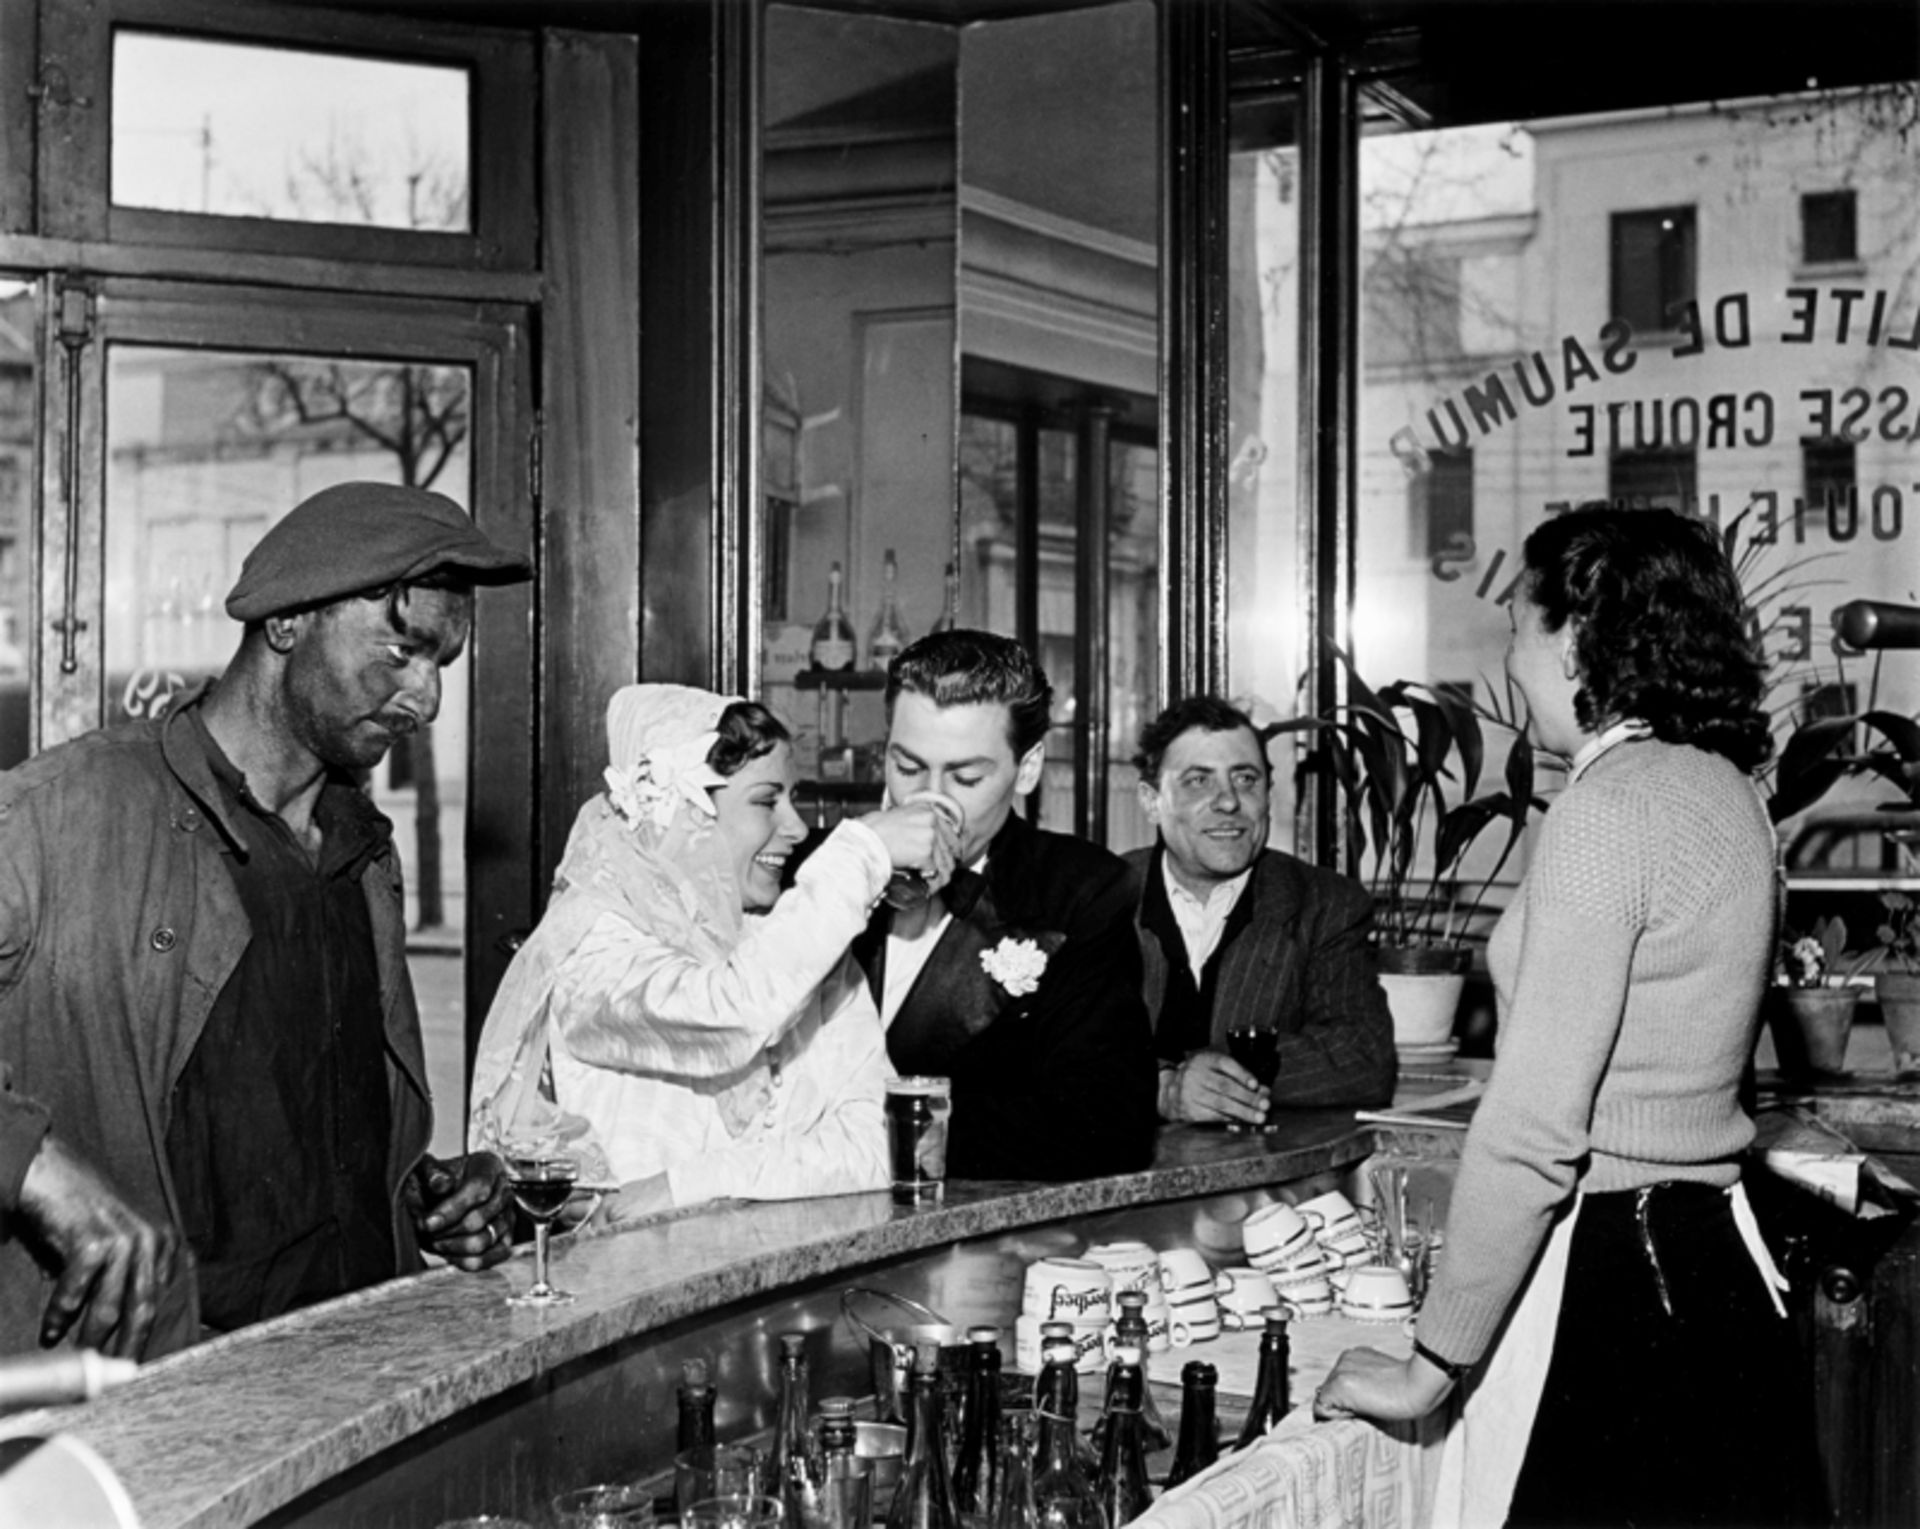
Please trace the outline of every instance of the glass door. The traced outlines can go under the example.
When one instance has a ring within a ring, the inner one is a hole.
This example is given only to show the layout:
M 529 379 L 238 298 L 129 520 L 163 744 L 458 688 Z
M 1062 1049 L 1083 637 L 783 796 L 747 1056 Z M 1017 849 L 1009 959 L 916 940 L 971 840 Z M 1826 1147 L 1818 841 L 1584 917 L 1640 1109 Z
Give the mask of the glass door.
M 42 747 L 98 725 L 163 714 L 186 689 L 221 672 L 240 635 L 222 605 L 246 554 L 270 526 L 307 495 L 342 480 L 379 480 L 435 490 L 463 505 L 501 542 L 528 548 L 533 524 L 525 471 L 527 373 L 520 311 L 109 282 L 92 291 L 68 287 L 54 306 L 57 380 L 44 393 L 53 461 L 40 562 L 43 612 L 36 724 Z M 478 1027 L 504 964 L 503 936 L 532 922 L 532 719 L 528 591 L 488 590 L 478 602 L 471 653 L 449 673 L 439 718 L 373 770 L 366 789 L 393 824 L 406 876 L 410 966 L 420 1003 L 436 1111 L 436 1150 L 459 1151 L 464 1125 L 466 1035 Z

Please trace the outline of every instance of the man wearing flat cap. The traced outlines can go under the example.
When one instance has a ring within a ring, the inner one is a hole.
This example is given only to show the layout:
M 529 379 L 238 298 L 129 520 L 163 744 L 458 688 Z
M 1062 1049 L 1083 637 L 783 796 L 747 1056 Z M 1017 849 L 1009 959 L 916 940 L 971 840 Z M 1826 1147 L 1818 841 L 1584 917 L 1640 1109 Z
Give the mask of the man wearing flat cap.
M 64 1341 L 144 1357 L 419 1268 L 423 1249 L 476 1269 L 507 1256 L 510 1213 L 499 1160 L 482 1153 L 443 1163 L 425 1154 L 431 1123 L 419 1024 L 405 964 L 401 877 L 388 824 L 358 785 L 394 742 L 435 719 L 444 669 L 468 641 L 475 586 L 525 581 L 528 563 L 487 539 L 452 500 L 420 490 L 350 482 L 300 503 L 254 547 L 226 604 L 244 632 L 225 675 L 184 697 L 164 716 L 90 733 L 0 776 L 0 1354 Z

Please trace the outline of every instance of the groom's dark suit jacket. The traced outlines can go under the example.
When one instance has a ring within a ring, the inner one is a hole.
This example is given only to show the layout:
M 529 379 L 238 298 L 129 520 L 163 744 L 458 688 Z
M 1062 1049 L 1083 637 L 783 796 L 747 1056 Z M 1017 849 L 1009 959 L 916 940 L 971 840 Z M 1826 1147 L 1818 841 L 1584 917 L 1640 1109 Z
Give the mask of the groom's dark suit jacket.
M 1037 830 L 1013 815 L 989 846 L 984 874 L 960 873 L 942 895 L 953 917 L 888 1029 L 889 1058 L 902 1074 L 949 1076 L 954 1089 L 947 1172 L 956 1178 L 1068 1180 L 1141 1169 L 1151 1162 L 1156 1126 L 1157 1071 L 1140 983 L 1140 952 L 1134 933 L 1132 895 L 1125 864 L 1107 850 L 1068 836 Z M 1048 954 L 1036 991 L 1018 996 L 988 975 L 980 956 L 1029 938 Z M 882 991 L 890 911 L 883 905 L 854 948 L 877 994 Z
M 1392 1023 L 1368 941 L 1372 899 L 1356 881 L 1271 849 L 1262 851 L 1198 987 L 1212 1002 L 1203 1027 L 1187 993 L 1182 1002 L 1170 1001 L 1171 990 L 1188 966 L 1186 950 L 1171 916 L 1163 876 L 1164 845 L 1129 853 L 1147 1002 L 1161 1059 L 1175 1062 L 1200 1049 L 1227 1051 L 1226 1034 L 1234 1025 L 1265 1024 L 1282 1031 L 1273 1100 L 1281 1105 L 1370 1107 L 1390 1102 L 1396 1071 Z

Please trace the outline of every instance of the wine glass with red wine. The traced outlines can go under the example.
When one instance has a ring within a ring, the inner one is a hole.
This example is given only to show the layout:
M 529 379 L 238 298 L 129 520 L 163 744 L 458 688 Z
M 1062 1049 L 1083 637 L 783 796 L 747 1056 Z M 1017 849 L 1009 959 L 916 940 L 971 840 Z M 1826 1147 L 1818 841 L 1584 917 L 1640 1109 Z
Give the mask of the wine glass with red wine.
M 551 1306 L 572 1302 L 574 1295 L 554 1287 L 548 1279 L 548 1253 L 551 1224 L 570 1200 L 579 1175 L 579 1163 L 573 1156 L 561 1155 L 513 1156 L 507 1157 L 508 1185 L 515 1202 L 535 1224 L 535 1253 L 534 1282 L 526 1291 L 509 1297 L 509 1305 Z

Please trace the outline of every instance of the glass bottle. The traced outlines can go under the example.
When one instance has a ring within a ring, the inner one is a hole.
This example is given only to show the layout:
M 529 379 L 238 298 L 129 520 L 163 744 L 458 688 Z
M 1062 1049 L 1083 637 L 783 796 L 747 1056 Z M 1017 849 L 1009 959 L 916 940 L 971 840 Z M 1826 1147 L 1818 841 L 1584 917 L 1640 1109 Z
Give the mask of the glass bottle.
M 955 1501 L 963 1520 L 986 1522 L 991 1516 L 998 1470 L 996 1448 L 1000 1417 L 999 1392 L 1001 1364 L 998 1327 L 977 1326 L 967 1329 L 970 1347 L 967 1390 L 963 1402 L 960 1444 L 953 1477 Z
M 1095 1486 L 1109 1529 L 1118 1529 L 1142 1515 L 1151 1506 L 1151 1491 L 1148 1482 L 1141 1402 L 1145 1391 L 1144 1374 L 1131 1349 L 1123 1349 L 1111 1370 L 1103 1413 L 1104 1443 Z
M 1258 1441 L 1290 1411 L 1290 1343 L 1285 1309 L 1276 1306 L 1263 1308 L 1264 1329 L 1260 1344 L 1258 1369 L 1253 1399 L 1235 1448 L 1244 1448 Z
M 939 1369 L 940 1344 L 931 1342 L 916 1345 L 911 1375 L 906 1455 L 903 1473 L 887 1517 L 888 1529 L 960 1529 L 943 1435 Z
M 950 561 L 945 565 L 944 576 L 945 593 L 942 614 L 933 627 L 933 631 L 950 631 L 958 628 L 959 578 L 957 563 Z
M 882 577 L 882 597 L 879 609 L 870 629 L 868 648 L 870 668 L 884 670 L 893 658 L 908 645 L 910 637 L 901 615 L 897 600 L 897 565 L 894 550 L 889 547 L 884 554 Z
M 856 653 L 856 636 L 844 610 L 841 564 L 836 560 L 830 565 L 827 609 L 814 626 L 810 648 L 810 662 L 813 670 L 826 672 L 847 671 L 854 669 Z
M 809 1425 L 810 1366 L 805 1351 L 805 1335 L 797 1331 L 780 1334 L 780 1403 L 774 1443 L 775 1482 L 786 1511 L 786 1523 L 798 1525 L 820 1517 L 819 1487 L 820 1477 Z
M 1213 1464 L 1218 1454 L 1216 1407 L 1217 1369 L 1206 1361 L 1189 1361 L 1182 1369 L 1182 1404 L 1179 1440 L 1166 1484 L 1171 1489 Z
M 1042 1348 L 1043 1363 L 1035 1410 L 1039 1419 L 1033 1485 L 1040 1529 L 1109 1529 L 1083 1454 L 1076 1423 L 1077 1383 L 1074 1371 L 1075 1351 L 1072 1339 L 1047 1339 Z
M 678 1389 L 678 1419 L 675 1451 L 682 1452 L 701 1447 L 711 1447 L 715 1442 L 715 1388 L 709 1383 L 707 1360 L 698 1357 L 682 1360 L 682 1379 Z
M 867 1462 L 856 1459 L 857 1433 L 854 1398 L 838 1396 L 821 1399 L 816 1445 L 822 1490 L 815 1517 L 801 1520 L 800 1529 L 870 1529 L 871 1480 Z
M 1120 1310 L 1114 1324 L 1107 1386 L 1112 1386 L 1115 1371 L 1125 1353 L 1144 1373 L 1147 1362 L 1149 1334 L 1145 1314 L 1146 1296 L 1143 1291 L 1121 1291 L 1116 1298 Z M 1163 1420 L 1150 1387 L 1142 1385 L 1141 1419 L 1148 1452 L 1168 1448 L 1173 1442 L 1173 1435 Z M 1104 1448 L 1105 1413 L 1096 1423 L 1092 1441 L 1096 1453 Z
M 1040 1529 L 1039 1511 L 1034 1491 L 1034 1468 L 1040 1416 L 1030 1408 L 1012 1408 L 1002 1413 L 1002 1434 L 1000 1452 L 1000 1476 L 991 1529 Z

